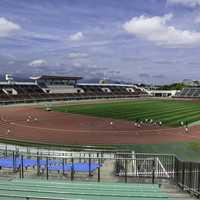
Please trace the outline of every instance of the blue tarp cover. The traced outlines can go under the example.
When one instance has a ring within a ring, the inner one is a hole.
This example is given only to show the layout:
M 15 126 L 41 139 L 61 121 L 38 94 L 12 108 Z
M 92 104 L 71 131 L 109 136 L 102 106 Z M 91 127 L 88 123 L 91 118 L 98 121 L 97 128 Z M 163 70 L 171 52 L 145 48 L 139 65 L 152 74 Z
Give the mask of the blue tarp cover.
M 48 169 L 54 171 L 60 171 L 62 170 L 67 171 L 71 171 L 72 169 L 76 172 L 87 172 L 91 171 L 92 172 L 96 170 L 98 168 L 102 166 L 100 164 L 94 163 L 88 164 L 90 163 L 75 163 L 72 165 L 71 163 L 65 164 L 63 165 L 61 161 L 55 160 L 48 160 Z M 20 158 L 16 158 L 15 161 L 12 157 L 8 157 L 6 158 L 0 158 L 0 166 L 3 168 L 19 168 L 21 163 L 21 159 Z M 26 167 L 24 168 L 37 166 L 37 164 L 38 162 L 41 167 L 46 167 L 46 160 L 39 160 L 27 159 L 23 159 L 23 166 Z

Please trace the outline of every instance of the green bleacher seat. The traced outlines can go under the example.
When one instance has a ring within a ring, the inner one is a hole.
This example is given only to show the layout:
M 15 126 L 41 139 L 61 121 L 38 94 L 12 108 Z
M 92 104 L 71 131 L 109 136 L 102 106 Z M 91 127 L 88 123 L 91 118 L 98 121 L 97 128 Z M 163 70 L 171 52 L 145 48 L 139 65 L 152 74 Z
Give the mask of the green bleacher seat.
M 136 200 L 160 200 L 169 199 L 167 195 L 161 192 L 158 185 L 144 184 L 136 184 L 114 183 L 106 183 L 100 182 L 102 183 L 88 182 L 66 182 L 62 181 L 58 182 L 52 181 L 25 180 L 19 180 L 18 179 L 11 181 L 0 181 L 0 200 L 3 199 L 47 199 L 70 200 L 79 200 L 77 199 L 86 200 L 122 200 L 120 199 L 127 200 L 131 199 Z

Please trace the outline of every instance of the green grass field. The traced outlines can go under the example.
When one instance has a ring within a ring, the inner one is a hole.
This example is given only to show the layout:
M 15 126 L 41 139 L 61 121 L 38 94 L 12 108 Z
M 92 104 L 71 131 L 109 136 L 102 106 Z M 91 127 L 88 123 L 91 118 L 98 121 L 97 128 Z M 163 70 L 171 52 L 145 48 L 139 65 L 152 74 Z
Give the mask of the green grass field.
M 143 121 L 146 119 L 152 119 L 155 121 L 162 121 L 165 126 L 169 126 L 174 127 L 179 126 L 181 121 L 185 123 L 192 123 L 200 121 L 200 104 L 195 102 L 187 101 L 163 100 L 135 100 L 133 101 L 127 101 L 108 103 L 102 103 L 83 105 L 70 105 L 58 107 L 55 107 L 54 110 L 62 112 L 76 113 L 81 114 L 94 116 L 107 118 L 120 119 L 132 121 Z
M 100 117 L 105 117 L 117 119 L 130 120 L 145 120 L 146 118 L 151 119 L 158 121 L 162 121 L 165 126 L 170 126 L 175 127 L 180 125 L 180 121 L 199 124 L 200 118 L 200 104 L 196 102 L 188 101 L 162 100 L 135 100 L 131 101 L 126 101 L 107 103 L 102 103 L 75 105 L 68 105 L 64 106 L 54 107 L 53 110 L 61 112 L 65 112 L 81 114 Z M 98 145 L 97 147 L 105 148 L 129 150 L 134 150 L 135 152 L 148 153 L 163 153 L 176 154 L 180 158 L 184 160 L 193 160 L 200 161 L 200 141 L 195 141 L 193 142 L 182 142 L 167 144 L 147 144 L 117 145 Z

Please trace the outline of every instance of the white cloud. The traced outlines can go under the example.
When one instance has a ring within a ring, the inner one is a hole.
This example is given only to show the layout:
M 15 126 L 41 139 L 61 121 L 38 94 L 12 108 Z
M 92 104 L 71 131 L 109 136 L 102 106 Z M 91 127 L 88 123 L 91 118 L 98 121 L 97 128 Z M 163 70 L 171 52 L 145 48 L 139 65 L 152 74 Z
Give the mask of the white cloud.
M 7 18 L 0 17 L 0 37 L 6 37 L 15 32 L 20 30 L 22 28 L 17 24 L 16 24 L 13 22 L 6 19 Z
M 83 39 L 83 33 L 82 32 L 79 32 L 75 33 L 69 36 L 69 39 L 72 41 L 81 41 L 79 40 Z
M 13 65 L 15 62 L 16 61 L 12 60 L 8 62 L 9 65 Z
M 68 56 L 68 57 L 72 59 L 81 58 L 87 58 L 88 56 L 89 55 L 85 53 L 75 52 L 71 52 L 73 53 L 69 53 Z
M 200 15 L 195 18 L 195 23 L 199 24 L 200 22 Z
M 38 67 L 47 65 L 49 63 L 45 60 L 41 59 L 36 59 L 38 60 L 34 60 L 29 63 L 29 66 Z
M 200 6 L 200 0 L 168 0 L 167 2 L 170 4 L 177 4 L 182 5 L 188 7 L 193 7 Z
M 77 67 L 81 67 L 81 63 L 76 62 L 72 64 L 74 65 L 72 66 Z
M 137 17 L 132 18 L 132 19 L 124 24 L 123 27 L 128 33 L 133 34 L 137 36 L 156 43 L 156 44 L 161 45 L 172 47 L 185 46 L 189 46 L 193 45 L 200 44 L 200 32 L 198 32 L 187 30 L 181 30 L 177 29 L 173 26 L 171 26 L 167 25 L 167 22 L 171 20 L 173 16 L 172 14 L 168 14 L 161 17 L 160 16 L 148 17 L 143 16 Z

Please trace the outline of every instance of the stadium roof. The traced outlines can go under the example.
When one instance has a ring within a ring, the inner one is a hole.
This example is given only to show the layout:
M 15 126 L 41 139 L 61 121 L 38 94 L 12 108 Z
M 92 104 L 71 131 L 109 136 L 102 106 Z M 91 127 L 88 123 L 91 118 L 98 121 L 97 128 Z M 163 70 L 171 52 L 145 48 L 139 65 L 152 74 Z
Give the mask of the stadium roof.
M 109 83 L 78 83 L 78 85 L 83 86 L 109 86 L 107 87 L 112 86 L 116 86 L 131 87 L 138 87 L 136 85 L 132 84 L 123 84 Z
M 75 77 L 61 76 L 55 76 L 41 75 L 43 76 L 31 77 L 30 76 L 31 79 L 36 80 L 79 80 L 83 78 L 81 77 Z

